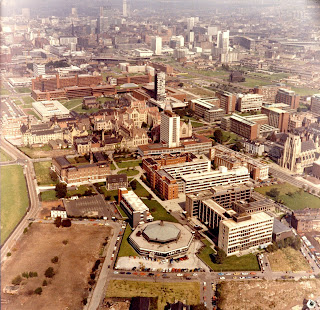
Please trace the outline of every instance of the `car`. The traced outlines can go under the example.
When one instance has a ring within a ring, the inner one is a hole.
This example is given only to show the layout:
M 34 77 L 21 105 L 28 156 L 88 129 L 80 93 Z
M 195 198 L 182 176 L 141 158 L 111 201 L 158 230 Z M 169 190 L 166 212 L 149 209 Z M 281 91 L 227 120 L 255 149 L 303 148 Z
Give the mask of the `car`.
M 238 278 L 240 279 L 244 279 L 246 278 L 242 276 L 240 277 Z
M 195 277 L 199 275 L 197 273 L 193 273 L 194 278 Z
M 149 273 L 148 276 L 154 276 L 154 273 Z
M 234 273 L 232 274 L 234 275 L 240 275 L 240 273 L 236 272 Z
M 256 272 L 250 272 L 251 275 L 256 275 Z
M 130 275 L 132 273 L 130 272 L 126 272 L 126 274 Z
M 225 274 L 221 272 L 217 274 L 221 276 Z
M 247 276 L 246 279 L 251 279 L 251 277 L 249 276 Z
M 125 274 L 125 272 L 124 271 L 120 271 L 120 274 Z
M 244 272 L 240 273 L 243 275 L 248 275 L 250 273 Z
M 186 277 L 186 280 L 191 280 L 191 277 Z
M 221 277 L 218 279 L 222 280 L 225 280 L 225 277 Z
M 182 277 L 184 275 L 182 273 L 178 273 L 177 275 L 178 277 Z
M 118 274 L 119 272 L 118 271 L 114 271 L 114 274 Z
M 229 273 L 224 274 L 227 276 L 231 276 L 233 274 Z
M 239 279 L 235 276 L 233 276 L 233 279 Z
M 167 278 L 170 277 L 166 274 L 163 274 L 162 276 L 163 278 Z

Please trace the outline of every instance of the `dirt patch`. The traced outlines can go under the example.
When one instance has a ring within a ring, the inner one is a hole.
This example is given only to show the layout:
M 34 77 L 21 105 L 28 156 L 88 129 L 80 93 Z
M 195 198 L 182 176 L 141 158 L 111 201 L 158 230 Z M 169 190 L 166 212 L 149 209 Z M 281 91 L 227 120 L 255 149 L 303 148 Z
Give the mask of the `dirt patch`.
M 40 211 L 38 212 L 37 217 L 42 218 L 46 217 L 50 217 L 51 215 L 51 209 L 60 205 L 63 205 L 63 202 L 60 198 L 59 200 L 51 201 L 41 202 L 41 207 L 42 207 Z
M 82 300 L 87 295 L 89 275 L 95 262 L 99 257 L 99 253 L 105 238 L 111 236 L 111 228 L 103 226 L 95 226 L 91 224 L 74 224 L 69 228 L 58 228 L 51 224 L 45 224 L 33 223 L 27 234 L 23 236 L 13 252 L 11 257 L 4 263 L 1 269 L 1 287 L 11 285 L 11 281 L 17 276 L 25 272 L 37 272 L 38 276 L 23 280 L 18 295 L 14 295 L 3 294 L 1 299 L 6 301 L 6 309 L 9 310 L 23 309 L 27 310 L 40 309 L 54 310 L 59 309 L 82 309 Z M 52 279 L 47 278 L 43 275 L 48 267 L 53 267 L 55 274 Z M 43 292 L 40 296 L 32 293 L 37 287 L 42 287 Z M 56 256 L 58 257 L 58 263 L 52 263 L 51 259 Z M 48 286 L 42 286 L 44 279 L 48 282 Z M 65 244 L 62 242 L 65 240 L 69 241 Z
M 298 304 L 302 308 L 304 298 L 305 299 L 314 298 L 320 296 L 320 280 L 299 281 L 301 282 L 289 281 L 242 281 L 232 282 L 230 281 L 222 283 L 221 288 L 222 300 L 221 309 L 236 310 L 240 310 L 244 309 L 248 310 L 281 309 L 290 309 Z
M 105 298 L 102 305 L 97 309 L 102 310 L 128 310 L 130 309 L 131 299 L 121 298 Z

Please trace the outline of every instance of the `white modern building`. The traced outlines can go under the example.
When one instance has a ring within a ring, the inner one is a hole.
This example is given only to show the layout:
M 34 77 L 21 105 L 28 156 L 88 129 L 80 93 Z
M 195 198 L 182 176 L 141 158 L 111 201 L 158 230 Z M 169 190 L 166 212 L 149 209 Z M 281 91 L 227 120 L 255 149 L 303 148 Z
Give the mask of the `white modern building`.
M 45 73 L 45 64 L 38 64 L 34 63 L 33 66 L 33 70 L 34 74 L 37 78 L 39 76 L 45 75 L 46 71 Z
M 260 111 L 262 106 L 263 96 L 258 94 L 248 94 L 242 95 L 244 94 L 240 94 L 238 95 L 237 106 L 237 110 L 243 113 L 244 112 L 256 111 Z
M 54 116 L 63 118 L 64 117 L 68 117 L 69 115 L 69 110 L 58 101 L 57 100 L 53 100 L 51 101 L 42 101 L 34 102 L 33 101 L 32 106 L 38 116 L 44 121 L 48 121 Z
M 249 182 L 250 176 L 248 169 L 244 167 L 239 167 L 235 169 L 229 170 L 226 167 L 220 166 L 218 171 L 211 171 L 200 173 L 196 173 L 182 176 L 181 179 L 184 184 L 183 185 L 184 189 L 184 193 L 189 194 L 187 193 L 197 192 L 210 189 L 216 186 L 220 186 L 245 183 Z
M 158 36 L 153 36 L 155 37 L 151 37 L 151 49 L 154 53 L 156 55 L 161 55 L 162 53 L 162 38 Z
M 243 254 L 258 248 L 264 248 L 272 243 L 272 238 L 274 218 L 263 212 L 240 215 L 234 215 L 232 218 L 220 221 L 219 228 L 218 246 L 226 252 L 227 256 L 238 254 Z
M 166 110 L 161 114 L 160 135 L 160 141 L 166 143 L 169 148 L 174 147 L 179 147 L 180 143 L 180 116 L 179 116 L 172 112 L 168 110 Z
M 59 42 L 61 44 L 59 45 L 68 46 L 72 43 L 77 44 L 78 40 L 77 37 L 73 36 L 63 36 L 59 38 Z
M 66 207 L 64 207 L 60 205 L 56 207 L 53 207 L 51 210 L 51 218 L 55 218 L 59 217 L 63 219 L 66 218 L 67 218 L 67 212 L 65 208 Z
M 134 228 L 140 224 L 147 222 L 153 221 L 153 217 L 150 212 L 149 209 L 142 201 L 133 191 L 129 191 L 125 188 L 119 188 L 118 193 L 118 201 L 128 216 L 132 227 Z
M 153 51 L 149 49 L 145 48 L 137 48 L 139 49 L 135 49 L 134 52 L 135 55 L 141 58 L 148 58 L 152 56 L 153 55 Z

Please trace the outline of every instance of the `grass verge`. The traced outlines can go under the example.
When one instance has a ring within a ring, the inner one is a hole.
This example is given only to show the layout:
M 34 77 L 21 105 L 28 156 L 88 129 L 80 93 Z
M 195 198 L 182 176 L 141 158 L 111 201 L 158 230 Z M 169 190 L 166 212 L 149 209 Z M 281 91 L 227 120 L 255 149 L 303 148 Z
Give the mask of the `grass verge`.
M 159 220 L 167 221 L 172 222 L 178 222 L 178 220 L 166 211 L 166 210 L 160 203 L 155 200 L 142 199 L 142 200 L 149 208 L 151 213 L 154 218 L 154 221 Z
M 138 256 L 137 252 L 132 248 L 128 241 L 128 238 L 132 232 L 131 226 L 127 225 L 125 230 L 124 234 L 119 251 L 118 256 L 118 257 L 133 256 Z

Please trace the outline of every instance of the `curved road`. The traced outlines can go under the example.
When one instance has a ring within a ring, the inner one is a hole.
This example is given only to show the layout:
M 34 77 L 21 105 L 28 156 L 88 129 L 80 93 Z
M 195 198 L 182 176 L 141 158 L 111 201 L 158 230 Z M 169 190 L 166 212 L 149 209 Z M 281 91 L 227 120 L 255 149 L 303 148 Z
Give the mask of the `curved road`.
M 1 247 L 1 263 L 6 259 L 6 255 L 14 245 L 16 241 L 20 238 L 23 233 L 24 228 L 28 226 L 28 218 L 35 217 L 38 211 L 40 206 L 36 188 L 36 184 L 34 168 L 31 159 L 5 140 L 2 136 L 0 139 L 1 147 L 3 149 L 11 156 L 14 158 L 16 163 L 24 166 L 24 172 L 27 184 L 28 194 L 29 192 L 30 206 L 29 210 L 27 213 L 16 227 L 12 233 L 6 241 Z M 12 162 L 8 163 L 12 165 Z

